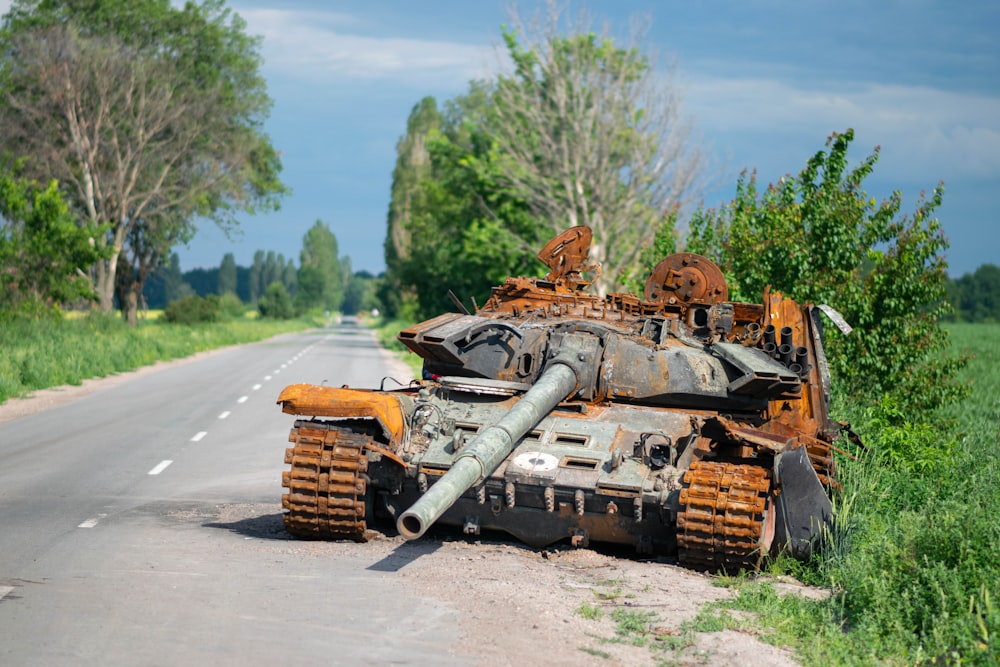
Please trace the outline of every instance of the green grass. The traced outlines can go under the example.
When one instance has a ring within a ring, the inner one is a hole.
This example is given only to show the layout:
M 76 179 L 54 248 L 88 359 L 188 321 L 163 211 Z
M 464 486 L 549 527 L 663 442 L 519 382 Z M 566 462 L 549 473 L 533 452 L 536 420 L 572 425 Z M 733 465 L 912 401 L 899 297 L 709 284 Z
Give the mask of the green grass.
M 317 322 L 305 319 L 286 321 L 244 318 L 223 322 L 190 326 L 157 322 L 142 322 L 130 328 L 117 316 L 90 316 L 52 320 L 0 319 L 0 404 L 10 398 L 24 396 L 36 390 L 63 385 L 80 385 L 83 380 L 131 370 L 160 361 L 185 357 L 206 350 L 265 339 L 280 333 L 317 326 Z
M 844 492 L 838 499 L 834 544 L 805 566 L 784 560 L 773 565 L 772 573 L 790 573 L 811 583 L 829 587 L 834 595 L 821 601 L 779 596 L 766 581 L 738 577 L 731 584 L 740 594 L 733 600 L 708 605 L 696 621 L 696 629 L 723 626 L 753 631 L 766 641 L 794 648 L 805 665 L 945 664 L 1000 665 L 1000 324 L 955 324 L 949 326 L 954 351 L 975 355 L 964 374 L 973 387 L 971 397 L 942 411 L 928 426 L 899 416 L 890 405 L 845 408 L 870 450 L 856 461 L 840 461 Z M 757 618 L 752 624 L 727 614 L 726 608 L 753 611 Z
M 383 320 L 378 322 L 370 321 L 363 323 L 373 327 L 380 345 L 398 355 L 411 369 L 414 373 L 414 377 L 420 377 L 424 359 L 413 353 L 400 342 L 397 337 L 400 331 L 413 325 L 413 322 L 401 320 Z

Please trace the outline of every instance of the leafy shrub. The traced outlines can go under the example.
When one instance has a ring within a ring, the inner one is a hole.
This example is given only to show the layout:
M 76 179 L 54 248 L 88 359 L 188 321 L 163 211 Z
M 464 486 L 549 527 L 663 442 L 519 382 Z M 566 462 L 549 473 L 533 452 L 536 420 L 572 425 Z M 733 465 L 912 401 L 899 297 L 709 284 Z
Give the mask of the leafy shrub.
M 835 379 L 856 397 L 877 397 L 890 393 L 905 412 L 915 415 L 963 399 L 967 388 L 953 379 L 968 360 L 944 357 L 949 338 L 938 322 L 949 312 L 945 254 L 949 244 L 934 213 L 941 203 L 943 190 L 939 185 L 928 199 L 921 195 L 912 214 L 901 213 L 902 197 L 898 191 L 879 204 L 863 190 L 863 181 L 872 173 L 879 155 L 878 147 L 855 168 L 848 168 L 847 152 L 854 131 L 830 136 L 826 151 L 818 151 L 797 176 L 788 176 L 760 191 L 755 173 L 739 178 L 736 198 L 719 209 L 698 210 L 691 220 L 687 250 L 709 255 L 725 272 L 732 298 L 756 300 L 768 285 L 799 302 L 825 303 L 837 308 L 856 329 L 847 337 L 832 327 L 827 330 L 828 356 Z
M 258 300 L 258 309 L 262 317 L 276 319 L 290 319 L 296 316 L 295 307 L 287 290 L 282 282 L 275 282 L 270 284 L 262 297 Z
M 219 298 L 213 295 L 204 297 L 189 296 L 170 302 L 165 308 L 162 320 L 166 322 L 191 325 L 190 324 L 213 322 L 219 321 L 221 317 Z
M 221 319 L 226 320 L 238 319 L 242 317 L 246 310 L 245 306 L 238 296 L 230 292 L 228 292 L 218 298 L 218 303 Z
M 909 469 L 916 472 L 929 473 L 940 467 L 949 463 L 955 443 L 953 438 L 941 430 L 937 424 L 932 424 L 925 420 L 915 421 L 909 419 L 892 396 L 886 394 L 878 404 L 866 411 L 865 420 L 871 433 L 865 439 L 869 447 L 876 449 L 893 465 Z

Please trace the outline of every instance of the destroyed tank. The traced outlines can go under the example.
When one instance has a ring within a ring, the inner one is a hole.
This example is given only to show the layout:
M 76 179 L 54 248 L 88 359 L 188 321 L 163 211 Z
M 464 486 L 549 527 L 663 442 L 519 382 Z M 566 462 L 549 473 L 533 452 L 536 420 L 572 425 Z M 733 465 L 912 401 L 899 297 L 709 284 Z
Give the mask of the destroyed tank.
M 766 290 L 761 304 L 730 302 L 723 273 L 708 258 L 686 252 L 662 259 L 646 281 L 643 298 L 621 292 L 602 296 L 586 291 L 591 229 L 575 226 L 550 241 L 538 256 L 551 269 L 545 278 L 509 277 L 476 312 L 450 312 L 401 331 L 398 340 L 423 359 L 423 377 L 398 391 L 294 384 L 285 388 L 277 399 L 285 413 L 299 416 L 290 433 L 283 483 L 284 524 L 289 533 L 302 538 L 366 540 L 382 522 L 408 539 L 418 539 L 434 523 L 456 526 L 472 536 L 486 530 L 503 531 L 536 548 L 566 541 L 581 548 L 593 543 L 633 545 L 638 554 L 674 556 L 682 565 L 704 569 L 754 568 L 764 557 L 784 551 L 802 560 L 815 550 L 832 518 L 830 494 L 836 484 L 831 450 L 837 431 L 828 418 L 829 374 L 823 349 L 820 307 L 804 306 Z

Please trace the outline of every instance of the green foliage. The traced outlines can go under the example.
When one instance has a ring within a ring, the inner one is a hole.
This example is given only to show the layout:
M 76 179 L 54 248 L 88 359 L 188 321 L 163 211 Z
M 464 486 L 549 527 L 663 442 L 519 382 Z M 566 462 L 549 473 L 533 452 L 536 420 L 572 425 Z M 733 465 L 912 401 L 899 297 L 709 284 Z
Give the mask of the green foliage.
M 545 239 L 537 221 L 528 213 L 523 203 L 497 184 L 495 173 L 497 157 L 481 120 L 486 111 L 487 99 L 483 88 L 475 88 L 472 94 L 454 100 L 443 117 L 425 100 L 412 112 L 407 136 L 401 143 L 400 150 L 411 149 L 417 154 L 399 154 L 386 255 L 389 277 L 396 282 L 401 300 L 386 298 L 391 314 L 397 311 L 407 318 L 424 319 L 455 309 L 447 293 L 450 288 L 472 310 L 472 300 L 481 305 L 489 297 L 490 289 L 511 274 L 536 275 L 545 267 L 534 258 Z M 411 306 L 403 312 L 404 302 Z
M 995 453 L 1000 424 L 1000 325 L 950 324 L 952 354 L 973 353 L 969 366 L 961 371 L 960 380 L 975 379 L 975 392 L 941 412 L 934 428 L 908 422 L 894 402 L 886 398 L 875 409 L 845 405 L 868 450 L 855 452 L 859 460 L 838 460 L 844 489 L 835 508 L 837 519 L 832 545 L 796 572 L 801 578 L 830 589 L 832 596 L 821 601 L 778 595 L 770 583 L 744 579 L 734 581 L 739 594 L 734 600 L 711 604 L 699 617 L 698 629 L 706 629 L 710 623 L 739 628 L 739 619 L 718 610 L 731 608 L 754 612 L 755 619 L 741 627 L 773 643 L 792 646 L 804 665 L 931 664 L 995 665 L 1000 651 L 1000 540 L 1000 464 Z
M 231 294 L 235 295 L 237 292 L 237 267 L 233 253 L 226 253 L 223 257 L 218 274 L 218 280 L 217 293 L 220 295 Z
M 487 117 L 496 155 L 494 171 L 497 183 L 519 197 L 552 235 L 576 223 L 590 226 L 596 236 L 590 257 L 604 268 L 594 283 L 600 292 L 620 289 L 629 276 L 641 272 L 640 255 L 661 228 L 672 223 L 671 215 L 692 196 L 693 185 L 700 170 L 700 159 L 686 135 L 684 123 L 679 119 L 679 100 L 666 72 L 654 71 L 655 61 L 642 52 L 640 40 L 621 47 L 611 36 L 594 34 L 582 21 L 567 28 L 552 18 L 542 31 L 521 27 L 503 30 L 504 41 L 515 68 L 512 74 L 499 76 L 491 96 L 491 113 Z
M 243 317 L 246 313 L 246 309 L 243 303 L 235 293 L 228 292 L 218 298 L 218 306 L 221 320 L 231 320 Z
M 676 227 L 677 213 L 675 209 L 672 213 L 668 214 L 656 229 L 652 242 L 643 248 L 636 263 L 622 271 L 620 280 L 624 291 L 637 295 L 641 297 L 644 293 L 646 281 L 655 266 L 666 257 L 677 252 L 677 242 L 678 238 Z
M 79 299 L 91 299 L 95 297 L 92 285 L 84 271 L 106 254 L 95 247 L 94 239 L 104 233 L 104 226 L 88 225 L 78 226 L 69 211 L 55 181 L 43 187 L 35 183 L 17 179 L 11 174 L 0 172 L 0 309 L 26 313 L 39 312 L 51 306 Z
M 296 316 L 296 310 L 291 298 L 283 283 L 277 281 L 269 285 L 263 296 L 258 301 L 258 307 L 261 317 L 273 319 L 290 319 Z
M 993 264 L 984 264 L 972 273 L 967 273 L 949 284 L 950 300 L 960 320 L 971 322 L 1000 322 L 1000 267 Z
M 345 315 L 352 315 L 361 312 L 369 312 L 379 307 L 376 295 L 377 279 L 366 271 L 359 271 L 351 274 L 350 278 L 346 287 L 341 310 Z
M 68 384 L 79 385 L 83 380 L 127 371 L 159 361 L 185 357 L 208 349 L 260 340 L 282 333 L 314 326 L 315 322 L 303 320 L 264 321 L 243 319 L 191 326 L 171 323 L 141 323 L 131 328 L 118 318 L 95 313 L 82 318 L 44 319 L 39 320 L 13 317 L 0 318 L 0 402 L 44 388 Z
M 589 604 L 586 600 L 577 608 L 577 613 L 584 618 L 588 620 L 598 620 L 604 616 L 603 612 L 600 607 L 601 606 Z
M 450 101 L 442 110 L 429 96 L 414 106 L 397 149 L 385 249 L 387 276 L 378 293 L 388 316 L 422 320 L 455 309 L 447 291 L 453 291 L 469 309 L 489 298 L 490 289 L 512 275 L 541 276 L 547 270 L 535 257 L 548 239 L 576 224 L 590 225 L 595 235 L 591 259 L 602 264 L 603 272 L 594 278 L 598 292 L 645 279 L 649 255 L 673 244 L 672 229 L 678 206 L 686 202 L 700 168 L 677 117 L 677 97 L 638 46 L 623 47 L 578 25 L 565 30 L 557 19 L 538 34 L 504 29 L 504 40 L 515 69 L 488 82 L 472 82 L 467 93 Z
M 302 310 L 314 307 L 330 310 L 338 310 L 343 302 L 345 285 L 342 263 L 345 261 L 338 256 L 338 244 L 335 236 L 326 224 L 318 219 L 304 236 L 297 279 L 297 288 L 296 303 Z
M 875 436 L 880 454 L 888 459 L 889 464 L 899 468 L 907 469 L 919 474 L 933 474 L 939 467 L 948 465 L 956 443 L 949 433 L 942 433 L 939 425 L 931 423 L 925 419 L 911 420 L 900 408 L 896 400 L 891 395 L 885 395 L 878 404 L 866 409 L 861 421 Z
M 280 159 L 261 128 L 271 105 L 260 73 L 260 39 L 245 34 L 246 24 L 219 0 L 175 6 L 167 0 L 13 0 L 0 28 L 0 139 L 14 156 L 25 156 L 29 175 L 40 180 L 59 179 L 77 220 L 108 224 L 103 233 L 95 236 L 96 246 L 110 250 L 91 270 L 102 311 L 111 312 L 116 296 L 124 316 L 132 322 L 146 278 L 164 262 L 173 246 L 194 237 L 197 219 L 212 219 L 227 230 L 237 225 L 236 213 L 275 208 L 285 188 L 278 178 Z
M 652 633 L 652 625 L 656 618 L 656 614 L 651 611 L 632 609 L 624 607 L 616 607 L 610 614 L 616 625 L 616 635 L 627 638 L 635 645 L 640 646 L 644 645 Z
M 964 362 L 960 359 L 946 359 L 947 335 L 938 322 L 948 311 L 944 253 L 949 245 L 933 212 L 941 204 L 942 186 L 936 187 L 929 199 L 921 196 L 912 215 L 900 214 L 901 198 L 899 191 L 878 205 L 861 187 L 877 162 L 878 148 L 854 168 L 848 168 L 847 151 L 854 134 L 850 129 L 827 140 L 828 151 L 818 151 L 796 177 L 785 177 L 760 193 L 755 174 L 741 176 L 735 199 L 721 209 L 699 210 L 692 219 L 687 250 L 708 255 L 721 266 L 729 281 L 731 298 L 758 301 L 767 285 L 800 302 L 826 303 L 840 311 L 855 330 L 847 337 L 828 327 L 828 350 L 836 384 L 875 396 L 891 394 L 905 412 L 925 411 L 963 396 L 964 388 L 950 380 Z
M 218 322 L 221 318 L 219 299 L 215 294 L 204 297 L 192 295 L 168 303 L 163 314 L 164 322 L 189 325 L 200 323 Z

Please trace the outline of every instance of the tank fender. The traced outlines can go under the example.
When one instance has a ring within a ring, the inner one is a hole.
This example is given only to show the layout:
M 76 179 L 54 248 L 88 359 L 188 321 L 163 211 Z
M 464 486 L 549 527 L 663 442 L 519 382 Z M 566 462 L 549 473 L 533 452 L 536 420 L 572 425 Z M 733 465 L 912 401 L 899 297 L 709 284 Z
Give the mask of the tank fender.
M 785 545 L 794 557 L 801 560 L 807 559 L 818 544 L 826 528 L 832 524 L 833 511 L 830 500 L 813 467 L 805 447 L 797 447 L 775 456 L 774 471 L 774 480 L 779 491 L 776 504 L 775 545 Z
M 372 390 L 302 384 L 297 384 L 284 387 L 277 400 L 284 413 L 296 415 L 319 416 L 338 418 L 367 418 L 376 420 L 380 425 L 389 444 L 393 447 L 403 442 L 406 425 L 404 399 L 397 394 L 390 394 Z

